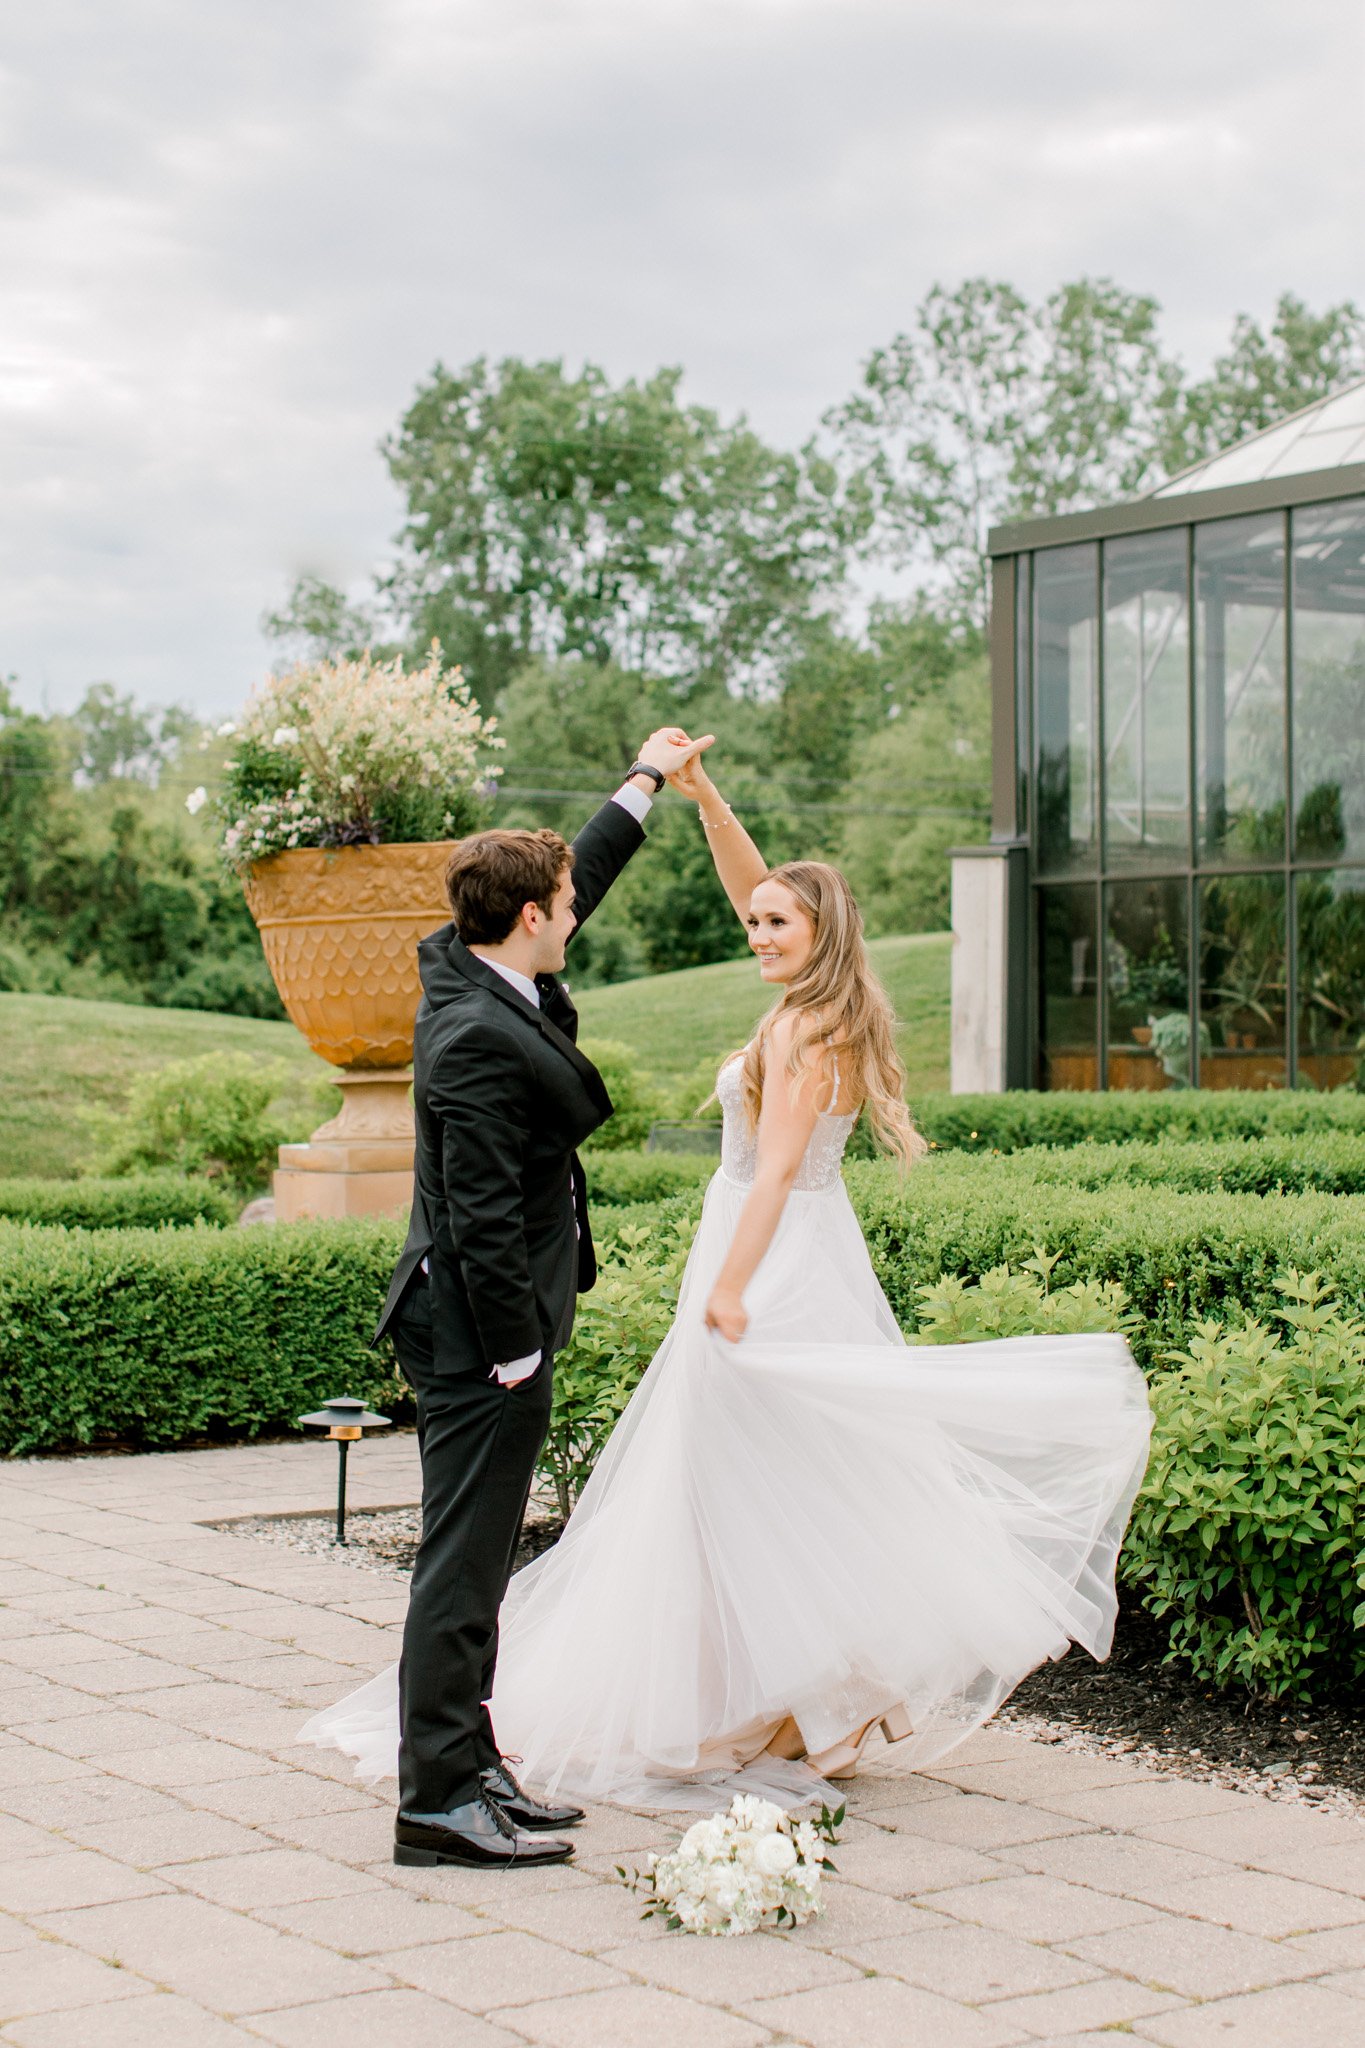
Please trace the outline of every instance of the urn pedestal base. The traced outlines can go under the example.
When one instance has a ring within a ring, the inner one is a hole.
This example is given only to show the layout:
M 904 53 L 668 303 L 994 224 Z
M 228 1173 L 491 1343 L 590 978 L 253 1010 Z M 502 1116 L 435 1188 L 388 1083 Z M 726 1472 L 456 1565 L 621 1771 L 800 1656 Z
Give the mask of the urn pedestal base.
M 281 1146 L 273 1180 L 276 1221 L 287 1222 L 308 1218 L 331 1219 L 377 1215 L 406 1215 L 411 1204 L 413 1183 L 414 1129 L 410 1097 L 411 1069 L 350 1070 L 335 1077 L 343 1096 L 340 1112 L 317 1129 L 307 1143 Z

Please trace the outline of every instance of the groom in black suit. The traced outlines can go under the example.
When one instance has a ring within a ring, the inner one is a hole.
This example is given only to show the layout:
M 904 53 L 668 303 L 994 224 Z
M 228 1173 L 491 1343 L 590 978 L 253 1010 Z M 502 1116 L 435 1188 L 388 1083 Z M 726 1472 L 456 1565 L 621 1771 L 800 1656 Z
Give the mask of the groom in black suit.
M 400 1665 L 400 1794 L 394 1853 L 396 1863 L 516 1867 L 565 1860 L 573 1846 L 547 1832 L 583 1818 L 577 1807 L 543 1805 L 520 1786 L 499 1753 L 488 1710 L 497 1651 L 497 1622 L 551 1405 L 553 1355 L 570 1337 L 576 1294 L 591 1287 L 597 1274 L 577 1147 L 612 1114 L 601 1076 L 576 1046 L 577 1012 L 556 976 L 568 944 L 644 840 L 643 819 L 662 782 L 710 743 L 667 728 L 646 741 L 621 790 L 594 815 L 570 847 L 553 831 L 489 831 L 460 842 L 446 874 L 454 920 L 418 947 L 423 993 L 415 1028 L 415 1186 L 410 1228 L 376 1335 L 388 1334 L 417 1397 L 423 1473 L 423 1515 Z

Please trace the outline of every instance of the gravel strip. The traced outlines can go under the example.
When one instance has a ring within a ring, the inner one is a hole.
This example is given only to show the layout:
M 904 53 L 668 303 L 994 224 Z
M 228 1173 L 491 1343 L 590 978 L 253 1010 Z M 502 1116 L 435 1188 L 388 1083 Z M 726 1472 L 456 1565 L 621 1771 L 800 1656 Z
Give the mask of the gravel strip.
M 282 1546 L 330 1561 L 340 1560 L 404 1584 L 408 1582 L 420 1532 L 420 1509 L 415 1506 L 384 1510 L 351 1510 L 346 1517 L 347 1542 L 343 1548 L 336 1543 L 334 1514 L 278 1517 L 246 1517 L 210 1525 L 224 1532 Z M 555 1542 L 561 1526 L 548 1509 L 533 1500 L 514 1561 L 519 1569 Z

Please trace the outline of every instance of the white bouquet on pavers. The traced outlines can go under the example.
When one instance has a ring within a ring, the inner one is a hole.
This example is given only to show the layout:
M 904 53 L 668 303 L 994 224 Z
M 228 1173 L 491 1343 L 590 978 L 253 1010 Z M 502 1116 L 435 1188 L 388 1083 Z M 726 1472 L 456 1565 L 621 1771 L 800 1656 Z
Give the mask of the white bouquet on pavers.
M 846 1810 L 842 1804 L 833 1814 L 823 1805 L 818 1820 L 796 1820 L 772 1802 L 742 1794 L 735 1796 L 729 1809 L 693 1823 L 672 1853 L 650 1858 L 643 1873 L 616 1868 L 623 1883 L 650 1896 L 642 1917 L 662 1915 L 670 1928 L 692 1933 L 727 1936 L 805 1923 L 821 1912 L 823 1874 L 837 1868 L 822 1852 L 822 1844 L 834 1844 Z

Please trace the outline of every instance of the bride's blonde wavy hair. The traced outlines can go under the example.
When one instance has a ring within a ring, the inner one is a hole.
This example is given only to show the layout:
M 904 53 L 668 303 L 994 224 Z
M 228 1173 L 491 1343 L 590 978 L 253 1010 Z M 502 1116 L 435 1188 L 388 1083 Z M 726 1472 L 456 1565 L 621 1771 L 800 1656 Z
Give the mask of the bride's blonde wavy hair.
M 893 1008 L 868 959 L 861 912 L 843 874 L 833 866 L 819 861 L 795 861 L 773 868 L 764 879 L 786 887 L 812 921 L 814 936 L 808 961 L 760 1023 L 745 1053 L 742 1071 L 742 1102 L 753 1127 L 758 1123 L 767 1051 L 776 1019 L 795 1013 L 796 1025 L 784 1066 L 794 1091 L 820 1064 L 826 1040 L 837 1046 L 841 1098 L 864 1102 L 875 1138 L 907 1170 L 928 1148 L 913 1124 L 904 1099 L 906 1072 L 895 1045 Z

